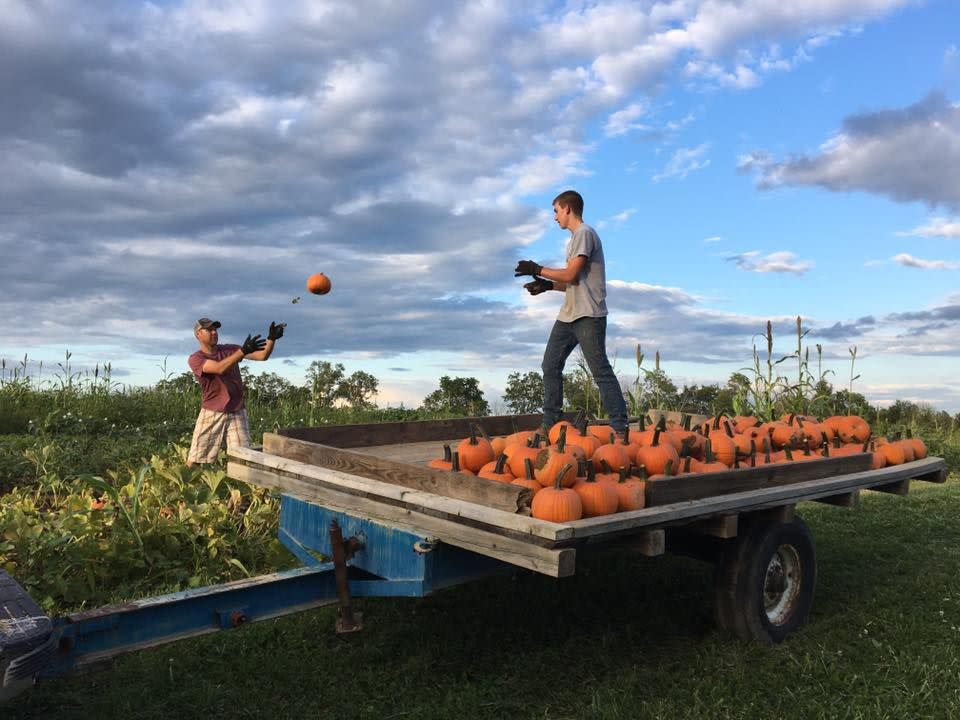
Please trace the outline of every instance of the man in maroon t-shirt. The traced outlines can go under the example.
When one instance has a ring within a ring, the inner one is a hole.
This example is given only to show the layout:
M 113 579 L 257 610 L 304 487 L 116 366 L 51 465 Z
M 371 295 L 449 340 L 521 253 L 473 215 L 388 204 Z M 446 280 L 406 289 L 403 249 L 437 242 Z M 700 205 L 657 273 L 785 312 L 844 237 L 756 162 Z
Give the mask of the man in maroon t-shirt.
M 271 323 L 267 339 L 263 340 L 260 335 L 248 335 L 243 345 L 218 344 L 218 332 L 221 322 L 203 318 L 195 322 L 194 333 L 201 347 L 189 357 L 188 364 L 201 386 L 202 401 L 186 465 L 214 462 L 225 440 L 228 447 L 250 445 L 249 427 L 244 401 L 244 389 L 239 364 L 244 359 L 263 361 L 270 357 L 276 342 L 283 334 L 285 323 Z

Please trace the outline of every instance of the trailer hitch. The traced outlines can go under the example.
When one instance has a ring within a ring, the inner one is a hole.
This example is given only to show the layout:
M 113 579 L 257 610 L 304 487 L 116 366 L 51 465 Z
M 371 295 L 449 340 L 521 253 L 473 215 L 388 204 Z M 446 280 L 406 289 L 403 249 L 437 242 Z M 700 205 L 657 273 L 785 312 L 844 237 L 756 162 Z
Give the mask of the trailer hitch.
M 349 589 L 346 561 L 363 547 L 363 542 L 358 538 L 354 537 L 344 540 L 341 529 L 336 520 L 332 520 L 330 526 L 330 540 L 339 610 L 335 627 L 336 633 L 348 633 L 362 630 L 362 613 L 353 611 Z

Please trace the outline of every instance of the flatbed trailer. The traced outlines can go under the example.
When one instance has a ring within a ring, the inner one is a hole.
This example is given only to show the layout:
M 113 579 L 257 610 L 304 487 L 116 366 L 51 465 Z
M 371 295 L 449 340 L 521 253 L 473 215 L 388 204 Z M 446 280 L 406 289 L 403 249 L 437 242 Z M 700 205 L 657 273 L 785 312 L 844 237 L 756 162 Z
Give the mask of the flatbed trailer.
M 811 500 L 848 508 L 857 508 L 864 490 L 906 495 L 913 480 L 941 483 L 948 477 L 945 460 L 934 457 L 874 470 L 869 453 L 649 481 L 645 509 L 557 524 L 530 516 L 530 489 L 428 467 L 445 443 L 455 444 L 468 435 L 475 422 L 492 436 L 537 427 L 539 415 L 285 429 L 264 435 L 262 447 L 228 450 L 227 476 L 281 493 L 279 539 L 303 564 L 302 568 L 47 619 L 12 579 L 0 570 L 0 700 L 37 680 L 100 665 L 123 653 L 325 605 L 338 604 L 337 632 L 355 632 L 364 624 L 353 600 L 359 597 L 418 596 L 519 568 L 559 578 L 576 574 L 579 557 L 609 548 L 627 548 L 649 557 L 678 552 L 715 564 L 714 618 L 720 630 L 737 638 L 768 643 L 779 643 L 805 623 L 812 607 L 817 572 L 814 542 L 795 505 Z

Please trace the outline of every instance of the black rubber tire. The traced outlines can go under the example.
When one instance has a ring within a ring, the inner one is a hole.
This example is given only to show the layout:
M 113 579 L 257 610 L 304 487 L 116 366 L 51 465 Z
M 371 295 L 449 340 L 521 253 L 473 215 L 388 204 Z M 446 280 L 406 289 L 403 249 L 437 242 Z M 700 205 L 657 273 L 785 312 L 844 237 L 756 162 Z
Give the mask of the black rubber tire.
M 781 643 L 793 632 L 807 623 L 812 607 L 816 584 L 816 555 L 812 537 L 805 523 L 798 517 L 786 523 L 756 523 L 727 545 L 716 565 L 714 619 L 721 632 L 746 640 L 769 644 Z

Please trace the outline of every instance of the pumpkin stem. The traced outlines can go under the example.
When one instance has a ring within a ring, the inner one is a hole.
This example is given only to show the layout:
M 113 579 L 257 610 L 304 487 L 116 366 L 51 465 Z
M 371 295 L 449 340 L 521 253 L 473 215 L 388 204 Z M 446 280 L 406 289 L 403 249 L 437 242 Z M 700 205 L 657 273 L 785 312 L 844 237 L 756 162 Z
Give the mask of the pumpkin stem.
M 673 459 L 671 458 L 666 461 L 664 468 L 664 476 L 668 476 L 668 477 L 673 475 Z
M 470 425 L 469 444 L 473 446 L 480 444 L 477 438 L 477 426 L 475 423 L 471 423 Z
M 566 475 L 573 467 L 571 463 L 565 463 L 558 472 L 554 484 L 554 488 L 558 490 L 562 489 L 562 480 Z
M 451 461 L 452 465 L 451 469 L 455 472 L 459 472 L 461 470 L 459 460 L 459 454 L 457 451 L 453 451 Z
M 618 483 L 624 483 L 628 475 L 626 467 L 622 466 L 619 469 L 619 476 Z
M 536 480 L 535 475 L 533 464 L 531 458 L 528 457 L 524 459 L 524 467 L 527 480 Z
M 566 435 L 567 425 L 562 425 L 560 430 L 556 447 L 559 453 L 564 452 L 564 448 L 566 444 Z
M 506 462 L 508 458 L 505 453 L 501 453 L 497 459 L 495 465 L 494 472 L 498 474 L 503 474 L 503 470 Z
M 443 453 L 444 451 L 443 460 L 446 462 L 452 462 L 451 447 L 449 444 L 443 444 Z
M 636 468 L 638 476 L 641 480 L 646 481 L 649 476 L 645 464 L 641 464 Z
M 712 463 L 716 460 L 712 450 L 712 441 L 708 438 L 704 442 L 704 457 L 706 463 Z
M 478 433 L 481 437 L 489 442 L 491 438 L 482 426 L 476 423 L 472 423 L 473 428 L 475 433 Z

